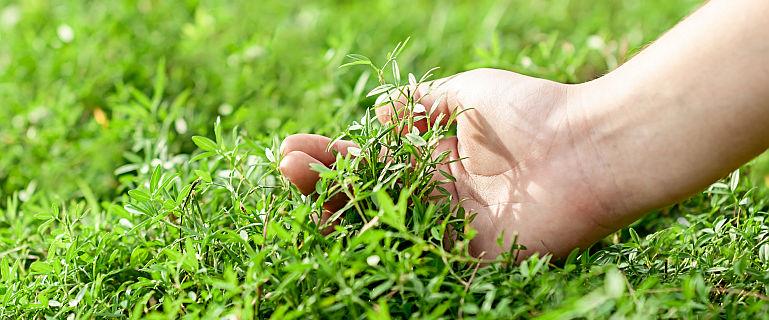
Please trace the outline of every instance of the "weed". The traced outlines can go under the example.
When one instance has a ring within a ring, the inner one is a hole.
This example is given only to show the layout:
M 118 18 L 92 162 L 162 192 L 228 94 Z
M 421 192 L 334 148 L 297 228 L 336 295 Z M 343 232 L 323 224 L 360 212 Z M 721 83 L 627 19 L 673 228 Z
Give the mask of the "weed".
M 415 117 L 387 125 L 376 124 L 370 109 L 381 94 L 406 101 L 407 110 L 420 110 L 409 91 L 398 91 L 410 82 L 428 81 L 428 77 L 410 77 L 399 69 L 422 70 L 437 64 L 445 76 L 472 67 L 499 67 L 563 82 L 587 81 L 618 64 L 689 12 L 700 1 L 552 1 L 545 11 L 537 1 L 485 1 L 448 3 L 410 2 L 407 7 L 391 1 L 288 5 L 282 2 L 185 2 L 121 1 L 51 5 L 36 1 L 0 4 L 0 235 L 0 318 L 59 319 L 124 318 L 411 318 L 668 318 L 764 316 L 769 308 L 769 237 L 764 156 L 686 201 L 654 212 L 584 252 L 575 252 L 562 262 L 536 255 L 515 266 L 501 260 L 482 268 L 467 252 L 467 214 L 446 199 L 440 188 L 442 155 L 435 152 L 434 141 L 452 132 L 441 125 L 421 133 L 411 131 Z M 304 130 L 354 140 L 360 147 L 338 155 L 335 167 L 316 167 L 322 177 L 313 196 L 303 196 L 277 173 L 279 138 Z M 312 217 L 322 211 L 324 200 L 342 193 L 350 200 L 330 234 L 322 234 Z M 408 48 L 396 50 L 379 65 L 359 55 L 345 61 L 350 52 L 382 53 L 407 34 L 415 35 Z M 370 68 L 339 71 L 345 62 Z

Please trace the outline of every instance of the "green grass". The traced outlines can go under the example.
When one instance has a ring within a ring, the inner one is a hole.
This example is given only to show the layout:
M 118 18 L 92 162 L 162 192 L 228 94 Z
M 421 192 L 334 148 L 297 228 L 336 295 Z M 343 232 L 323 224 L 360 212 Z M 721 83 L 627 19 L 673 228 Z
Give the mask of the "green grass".
M 375 100 L 365 94 L 379 84 L 377 73 L 366 67 L 338 69 L 351 53 L 365 54 L 381 67 L 395 44 L 412 37 L 398 57 L 403 84 L 408 71 L 420 76 L 435 66 L 437 78 L 475 67 L 496 67 L 563 82 L 587 81 L 613 69 L 694 9 L 700 1 L 445 1 L 287 2 L 277 1 L 125 1 L 96 2 L 0 1 L 0 318 L 288 318 L 454 318 L 603 318 L 764 317 L 769 311 L 769 188 L 765 180 L 769 157 L 762 157 L 688 200 L 653 213 L 583 252 L 558 262 L 535 256 L 516 266 L 505 262 L 512 255 L 481 269 L 465 250 L 472 231 L 456 232 L 453 242 L 445 233 L 464 229 L 463 211 L 423 200 L 436 185 L 428 180 L 437 160 L 422 157 L 415 166 L 401 166 L 429 151 L 435 138 L 452 133 L 440 126 L 421 136 L 400 137 L 393 128 L 376 125 L 365 116 Z M 296 132 L 315 132 L 336 137 L 343 133 L 362 144 L 361 158 L 342 158 L 335 169 L 324 170 L 316 197 L 303 197 L 276 173 L 279 139 Z M 310 218 L 330 195 L 350 190 L 357 196 L 345 212 L 345 222 L 331 235 L 321 235 Z M 371 161 L 382 148 L 391 151 L 392 164 Z M 388 66 L 385 79 L 394 83 Z

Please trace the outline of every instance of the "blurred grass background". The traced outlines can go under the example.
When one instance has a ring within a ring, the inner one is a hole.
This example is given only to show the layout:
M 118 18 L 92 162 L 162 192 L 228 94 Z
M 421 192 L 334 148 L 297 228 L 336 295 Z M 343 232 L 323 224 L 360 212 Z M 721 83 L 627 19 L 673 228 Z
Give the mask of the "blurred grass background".
M 563 82 L 584 82 L 611 70 L 696 7 L 701 1 L 688 0 L 610 1 L 389 1 L 84 1 L 2 0 L 0 8 L 0 199 L 21 191 L 22 198 L 75 199 L 90 193 L 105 201 L 126 191 L 118 175 L 159 160 L 173 167 L 175 155 L 192 152 L 191 135 L 208 135 L 215 117 L 221 116 L 226 129 L 238 125 L 254 136 L 281 136 L 298 131 L 332 134 L 365 110 L 355 83 L 371 86 L 375 80 L 358 70 L 349 72 L 337 69 L 347 53 L 360 53 L 379 59 L 398 42 L 411 37 L 410 44 L 400 58 L 402 69 L 419 73 L 438 65 L 438 77 L 478 67 L 496 67 Z M 153 112 L 143 112 L 137 104 L 155 102 L 164 105 Z M 161 150 L 167 159 L 147 158 Z

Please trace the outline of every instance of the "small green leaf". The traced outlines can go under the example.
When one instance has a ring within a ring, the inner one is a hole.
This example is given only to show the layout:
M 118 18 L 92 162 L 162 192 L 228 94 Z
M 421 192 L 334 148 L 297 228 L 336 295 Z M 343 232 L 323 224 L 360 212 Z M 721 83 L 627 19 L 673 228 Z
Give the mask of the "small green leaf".
M 769 263 L 769 243 L 764 243 L 759 249 L 759 259 L 765 263 Z
M 37 220 L 47 220 L 52 218 L 52 214 L 46 211 L 42 211 L 44 212 L 37 213 L 33 215 L 33 218 Z
M 51 265 L 45 262 L 41 261 L 36 261 L 31 263 L 30 267 L 30 271 L 33 273 L 38 274 L 47 274 L 52 273 L 53 269 Z
M 67 303 L 71 307 L 76 307 L 84 297 L 89 288 L 89 284 L 87 284 L 83 286 L 74 299 L 72 299 Z
M 155 194 L 155 193 L 158 189 L 159 182 L 162 175 L 162 167 L 159 165 L 155 167 L 151 176 L 150 187 L 150 192 L 151 194 Z
M 376 100 L 385 99 L 389 96 L 386 95 L 381 95 L 388 92 L 390 90 L 395 88 L 396 87 L 390 84 L 384 84 L 379 86 L 378 86 L 373 89 L 367 93 L 366 97 L 370 97 L 376 95 L 380 95 L 382 96 L 376 98 L 378 99 Z M 375 106 L 379 106 L 380 104 L 384 102 L 385 101 L 377 101 Z
M 195 162 L 199 160 L 203 159 L 216 155 L 216 152 L 211 151 L 208 151 L 198 154 L 190 159 L 190 162 Z
M 312 163 L 309 165 L 311 170 L 318 172 L 320 177 L 327 178 L 332 178 L 336 176 L 336 171 L 329 168 L 321 164 L 316 163 Z
M 440 174 L 447 179 L 452 182 L 456 182 L 457 181 L 455 177 L 454 177 L 449 173 L 443 170 L 441 170 L 439 169 Z
M 400 84 L 401 80 L 400 71 L 398 64 L 396 60 L 393 60 L 392 63 L 392 71 L 394 80 L 396 84 Z
M 346 57 L 354 61 L 352 61 L 344 64 L 338 67 L 341 68 L 357 65 L 372 65 L 372 63 L 368 57 L 362 55 L 356 54 L 348 54 Z
M 370 294 L 370 298 L 374 299 L 378 297 L 383 293 L 388 290 L 394 285 L 394 281 L 390 280 L 388 280 L 378 285 L 372 289 L 371 290 Z
M 138 266 L 145 261 L 145 260 L 149 255 L 146 249 L 140 248 L 142 247 L 137 247 L 131 252 L 130 259 L 130 264 L 135 267 Z
M 420 135 L 413 133 L 409 133 L 405 135 L 405 138 L 413 145 L 419 147 L 423 147 L 427 145 L 427 143 Z
M 181 191 L 177 194 L 176 201 L 175 201 L 177 205 L 181 205 L 184 201 L 185 199 L 190 193 L 192 186 L 192 184 L 187 184 L 189 185 L 184 186 Z
M 217 144 L 209 138 L 201 136 L 193 136 L 192 139 L 193 141 L 201 150 L 206 151 L 213 151 L 218 150 Z
M 348 147 L 347 151 L 348 151 L 349 154 L 355 157 L 359 157 L 361 154 L 361 149 L 356 147 Z
M 216 144 L 221 147 L 223 146 L 223 139 L 222 130 L 221 119 L 218 115 L 214 126 Z
M 195 175 L 201 179 L 202 180 L 209 183 L 212 182 L 212 178 L 209 172 L 201 170 L 194 170 Z
M 612 268 L 607 272 L 606 276 L 605 285 L 606 293 L 611 297 L 616 298 L 621 297 L 625 290 L 625 278 L 619 270 Z
M 358 60 L 360 61 L 355 61 L 343 64 L 339 66 L 339 68 L 343 68 L 358 65 L 371 65 L 371 62 L 369 61 L 362 61 Z
M 430 229 L 431 236 L 435 239 L 440 240 L 442 240 L 442 238 L 440 235 L 439 231 L 437 227 L 434 227 Z
M 477 314 L 479 310 L 479 308 L 477 304 L 473 303 L 466 303 L 460 307 L 462 308 L 462 309 L 464 313 L 469 314 Z
M 380 189 L 375 194 L 380 211 L 381 217 L 382 222 L 400 231 L 405 231 L 405 218 L 395 205 L 392 200 L 389 196 L 385 191 Z
M 152 197 L 147 193 L 143 191 L 138 189 L 136 189 L 128 191 L 129 196 L 135 200 L 142 202 L 149 201 Z
M 275 163 L 276 161 L 276 159 L 272 150 L 273 149 L 267 148 L 265 148 L 265 156 L 270 162 Z

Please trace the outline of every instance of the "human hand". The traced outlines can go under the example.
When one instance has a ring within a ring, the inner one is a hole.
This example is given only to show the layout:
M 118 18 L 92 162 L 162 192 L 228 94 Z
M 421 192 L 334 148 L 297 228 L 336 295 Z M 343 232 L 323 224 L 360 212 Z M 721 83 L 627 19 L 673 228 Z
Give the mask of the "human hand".
M 585 248 L 595 241 L 635 220 L 648 210 L 669 204 L 695 193 L 764 151 L 769 145 L 766 124 L 769 120 L 767 59 L 766 14 L 769 3 L 761 1 L 711 1 L 621 67 L 596 80 L 578 85 L 566 85 L 499 70 L 485 69 L 474 70 L 436 81 L 431 91 L 422 86 L 415 92 L 422 105 L 431 107 L 437 98 L 436 110 L 429 110 L 431 120 L 439 114 L 472 108 L 456 118 L 457 136 L 443 140 L 438 149 L 452 151 L 446 167 L 457 181 L 443 185 L 466 210 L 477 214 L 471 225 L 479 232 L 471 243 L 471 253 L 491 258 L 508 249 L 514 239 L 526 247 L 520 258 L 536 252 L 565 256 L 574 248 Z M 311 193 L 319 176 L 308 168 L 312 162 L 331 165 L 335 158 L 325 149 L 330 139 L 314 135 L 293 135 L 284 140 L 281 170 L 302 192 Z M 387 107 L 376 110 L 379 119 L 387 122 L 392 113 Z M 346 199 L 336 198 L 327 203 L 328 209 L 340 208 Z M 340 141 L 332 147 L 343 153 L 351 142 Z M 495 240 L 504 232 L 505 245 L 501 249 Z
M 418 87 L 414 98 L 427 107 L 430 121 L 434 121 L 441 112 L 447 116 L 457 109 L 468 109 L 456 118 L 457 135 L 440 141 L 439 151 L 451 151 L 445 169 L 457 179 L 442 186 L 452 194 L 452 201 L 459 201 L 467 212 L 477 215 L 470 225 L 479 232 L 472 241 L 470 250 L 473 255 L 492 258 L 508 250 L 514 240 L 526 247 L 521 253 L 521 258 L 536 252 L 565 256 L 575 247 L 585 247 L 613 230 L 613 226 L 603 224 L 602 214 L 611 210 L 606 204 L 606 197 L 594 185 L 602 182 L 594 151 L 585 148 L 586 132 L 570 121 L 570 94 L 574 87 L 501 70 L 479 69 L 466 72 Z M 281 172 L 306 195 L 313 192 L 319 175 L 309 168 L 311 163 L 333 164 L 335 156 L 326 150 L 331 139 L 319 135 L 299 134 L 287 137 L 281 148 L 284 157 L 280 165 Z M 377 118 L 384 123 L 390 121 L 394 113 L 390 105 L 377 108 Z M 325 205 L 328 210 L 333 211 L 343 206 L 345 199 L 337 197 Z M 332 148 L 343 153 L 354 143 L 340 140 Z M 504 233 L 504 247 L 498 247 L 497 238 Z M 427 119 L 414 124 L 424 131 Z

